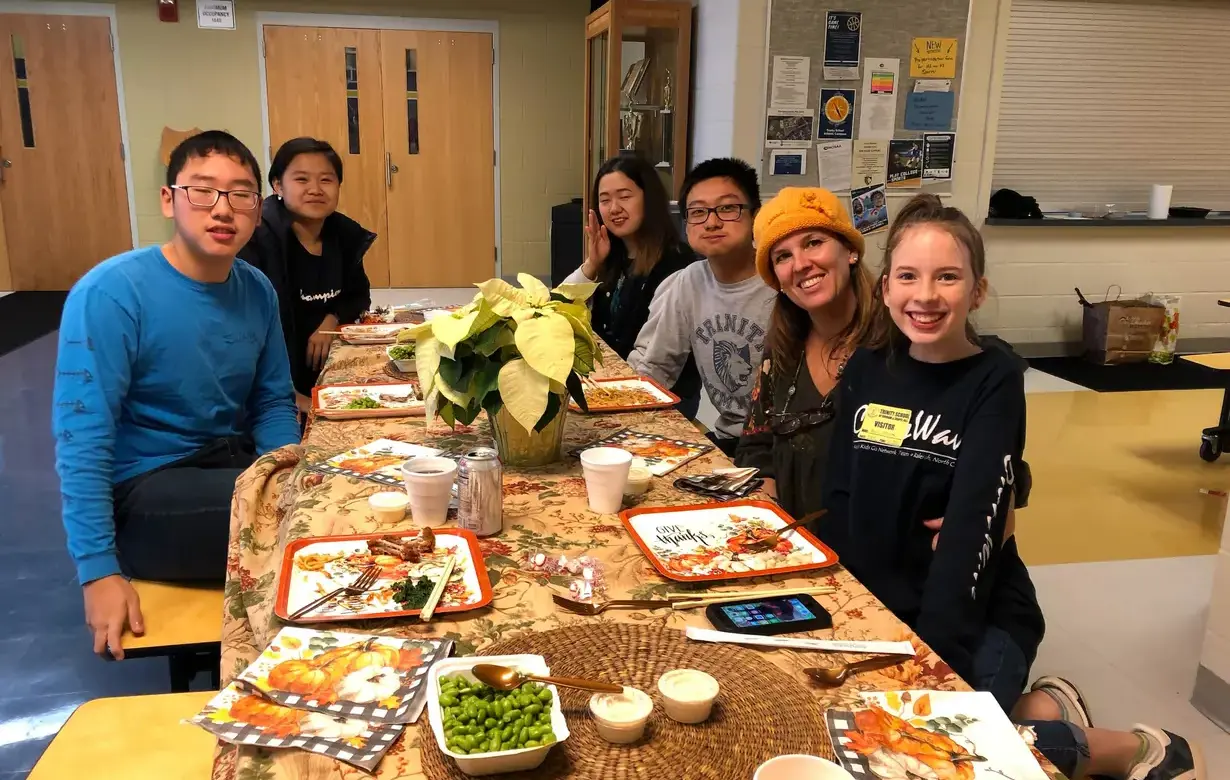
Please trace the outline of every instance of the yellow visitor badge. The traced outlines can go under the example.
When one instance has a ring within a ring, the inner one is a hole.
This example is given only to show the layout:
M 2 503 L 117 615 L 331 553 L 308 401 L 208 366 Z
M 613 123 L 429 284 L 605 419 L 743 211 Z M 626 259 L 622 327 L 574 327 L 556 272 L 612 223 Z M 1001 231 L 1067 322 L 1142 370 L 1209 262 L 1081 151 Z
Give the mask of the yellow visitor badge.
M 900 446 L 908 434 L 912 414 L 911 410 L 868 403 L 858 434 L 858 438 L 894 446 Z

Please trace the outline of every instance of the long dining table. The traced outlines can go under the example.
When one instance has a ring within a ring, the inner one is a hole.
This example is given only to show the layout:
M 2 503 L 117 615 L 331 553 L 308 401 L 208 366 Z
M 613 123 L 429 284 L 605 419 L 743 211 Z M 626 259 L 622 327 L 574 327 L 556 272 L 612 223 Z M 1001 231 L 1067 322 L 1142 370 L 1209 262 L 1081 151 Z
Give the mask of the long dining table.
M 238 480 L 233 501 L 223 620 L 221 677 L 224 687 L 251 663 L 285 624 L 273 614 L 278 572 L 288 542 L 306 537 L 395 531 L 413 525 L 410 517 L 392 526 L 378 523 L 366 500 L 382 486 L 352 477 L 324 475 L 304 466 L 383 437 L 459 452 L 491 441 L 486 419 L 454 428 L 420 417 L 340 421 L 313 419 L 301 447 L 288 447 L 264 455 Z M 561 461 L 542 468 L 504 470 L 503 532 L 480 541 L 494 596 L 489 607 L 441 616 L 426 626 L 413 618 L 363 622 L 363 630 L 412 637 L 447 637 L 454 641 L 457 654 L 469 654 L 524 632 L 550 630 L 588 621 L 621 621 L 682 630 L 689 626 L 709 627 L 702 610 L 611 610 L 600 616 L 585 617 L 555 608 L 547 578 L 524 567 L 523 558 L 530 551 L 594 556 L 602 563 L 610 598 L 648 598 L 667 594 L 669 582 L 654 570 L 615 515 L 600 515 L 589 510 L 579 460 L 566 454 Z M 864 657 L 830 654 L 819 662 L 817 653 L 777 649 L 761 654 L 817 696 L 822 707 L 854 705 L 860 691 L 913 689 L 968 690 L 968 686 L 916 635 L 840 565 L 784 577 L 738 580 L 737 587 L 830 586 L 833 592 L 815 597 L 832 614 L 833 629 L 811 633 L 813 637 L 852 640 L 908 640 L 916 647 L 916 657 L 899 666 L 858 675 L 836 690 L 810 686 L 802 668 Z M 213 768 L 213 780 L 266 780 L 358 778 L 369 775 L 340 761 L 294 749 L 273 750 L 219 744 Z M 676 411 L 568 415 L 565 432 L 565 453 L 624 428 L 704 443 L 702 431 Z M 331 350 L 319 384 L 391 382 L 384 347 L 337 344 Z M 702 497 L 674 488 L 675 478 L 731 465 L 722 452 L 715 450 L 655 480 L 639 505 L 666 506 L 704 503 Z M 417 728 L 409 728 L 381 762 L 375 775 L 383 780 L 425 778 Z M 635 372 L 604 346 L 605 359 L 595 376 L 628 376 Z M 348 624 L 330 625 L 344 631 Z

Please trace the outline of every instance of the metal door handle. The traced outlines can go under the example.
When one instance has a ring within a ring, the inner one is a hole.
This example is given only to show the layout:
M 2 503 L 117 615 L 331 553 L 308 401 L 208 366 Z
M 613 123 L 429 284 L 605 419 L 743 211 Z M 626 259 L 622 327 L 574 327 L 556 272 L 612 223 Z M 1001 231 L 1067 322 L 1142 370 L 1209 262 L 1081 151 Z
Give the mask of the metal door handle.
M 5 170 L 12 167 L 12 163 L 11 159 L 3 158 L 5 159 L 0 159 L 0 183 L 4 183 L 6 180 Z
M 392 162 L 391 153 L 386 153 L 386 187 L 392 189 L 392 178 L 393 174 L 399 172 L 399 167 Z

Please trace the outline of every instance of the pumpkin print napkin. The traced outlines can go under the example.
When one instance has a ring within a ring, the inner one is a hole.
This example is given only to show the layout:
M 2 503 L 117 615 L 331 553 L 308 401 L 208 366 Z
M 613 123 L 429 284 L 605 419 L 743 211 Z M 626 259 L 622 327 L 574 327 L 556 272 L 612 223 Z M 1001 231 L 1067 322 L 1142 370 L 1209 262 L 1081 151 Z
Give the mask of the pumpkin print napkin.
M 377 724 L 402 724 L 416 722 L 426 703 L 426 670 L 437 660 L 447 657 L 453 648 L 451 640 L 404 639 L 400 637 L 313 630 L 286 626 L 275 637 L 268 647 L 237 679 L 238 684 L 282 705 L 347 719 L 358 719 Z
M 191 721 L 228 744 L 253 745 L 271 748 L 299 748 L 315 754 L 328 756 L 351 764 L 372 774 L 386 752 L 401 735 L 405 728 L 403 724 L 373 724 L 361 719 L 351 719 L 317 711 L 308 711 L 281 705 L 261 695 L 244 690 L 237 682 L 220 691 Z

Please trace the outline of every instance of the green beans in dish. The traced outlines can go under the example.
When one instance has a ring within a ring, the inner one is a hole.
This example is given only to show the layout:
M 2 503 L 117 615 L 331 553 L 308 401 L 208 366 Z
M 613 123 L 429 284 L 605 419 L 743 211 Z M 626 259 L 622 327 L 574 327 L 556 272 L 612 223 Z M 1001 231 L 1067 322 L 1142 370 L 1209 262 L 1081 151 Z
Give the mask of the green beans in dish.
M 497 691 L 481 682 L 471 681 L 459 674 L 439 678 L 440 693 L 438 702 L 441 709 L 443 727 L 447 748 L 455 753 L 469 755 L 538 747 L 552 744 L 558 740 L 551 726 L 551 708 L 553 697 L 551 691 L 538 683 L 528 682 L 509 692 Z
M 398 361 L 415 359 L 415 348 L 414 344 L 404 345 L 406 344 L 399 344 L 391 347 L 386 351 L 390 359 Z

